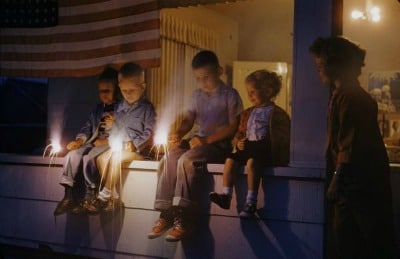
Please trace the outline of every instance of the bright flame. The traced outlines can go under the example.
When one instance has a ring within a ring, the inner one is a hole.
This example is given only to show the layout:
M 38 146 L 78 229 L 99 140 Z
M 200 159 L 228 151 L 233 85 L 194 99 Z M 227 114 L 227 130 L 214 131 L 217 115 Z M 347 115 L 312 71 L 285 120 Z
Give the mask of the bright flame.
M 123 145 L 122 141 L 118 138 L 114 139 L 113 139 L 110 144 L 111 150 L 114 152 L 119 152 L 123 150 Z
M 168 138 L 168 134 L 167 131 L 163 130 L 164 129 L 159 129 L 156 133 L 154 139 L 154 144 L 157 145 L 166 145 L 167 143 Z
M 55 157 L 56 158 L 58 154 L 62 149 L 61 145 L 60 144 L 59 140 L 55 139 L 52 139 L 50 144 L 46 146 L 43 153 L 43 157 L 47 156 L 46 155 L 47 152 L 49 157 L 50 157 L 50 161 L 49 165 L 50 167 L 53 161 Z
M 55 153 L 59 153 L 61 150 L 62 149 L 60 144 L 57 142 L 53 143 L 52 144 L 52 152 Z
M 158 126 L 154 138 L 154 144 L 151 150 L 155 149 L 156 155 L 156 160 L 159 160 L 159 156 L 163 154 L 167 154 L 168 150 L 168 132 L 165 127 Z

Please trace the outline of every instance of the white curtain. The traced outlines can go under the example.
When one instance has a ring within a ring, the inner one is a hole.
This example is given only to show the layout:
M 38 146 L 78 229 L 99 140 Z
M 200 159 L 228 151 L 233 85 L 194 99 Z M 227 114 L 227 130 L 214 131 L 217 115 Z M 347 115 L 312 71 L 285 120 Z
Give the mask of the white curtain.
M 158 117 L 158 122 L 164 127 L 170 126 L 175 127 L 180 120 L 181 114 L 184 110 L 186 106 L 191 93 L 196 87 L 192 73 L 191 64 L 191 60 L 198 51 L 204 49 L 212 50 L 217 52 L 218 42 L 216 33 L 209 29 L 168 15 L 161 11 L 160 16 L 161 52 L 161 58 L 160 67 L 147 70 L 147 96 L 152 103 L 156 106 Z

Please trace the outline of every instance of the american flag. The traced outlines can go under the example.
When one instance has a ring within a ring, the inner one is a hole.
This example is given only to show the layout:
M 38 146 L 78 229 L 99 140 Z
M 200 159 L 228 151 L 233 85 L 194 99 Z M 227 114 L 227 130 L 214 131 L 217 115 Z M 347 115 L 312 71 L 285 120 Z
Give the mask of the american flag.
M 124 63 L 130 61 L 136 62 L 147 68 L 159 66 L 160 60 L 159 23 L 159 12 L 157 0 L 59 0 L 58 25 L 53 27 L 39 28 L 0 28 L 0 74 L 4 76 L 31 77 L 79 77 L 96 75 L 102 71 L 105 65 L 112 64 L 119 66 Z

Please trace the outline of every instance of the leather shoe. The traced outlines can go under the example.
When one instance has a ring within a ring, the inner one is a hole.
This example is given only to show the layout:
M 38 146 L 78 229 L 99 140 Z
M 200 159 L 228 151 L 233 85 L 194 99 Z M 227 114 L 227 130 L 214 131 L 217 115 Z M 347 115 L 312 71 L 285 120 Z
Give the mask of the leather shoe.
M 57 216 L 63 214 L 72 209 L 75 207 L 75 203 L 73 199 L 68 198 L 64 198 L 64 199 L 60 201 L 57 205 L 56 209 L 54 211 L 54 216 Z

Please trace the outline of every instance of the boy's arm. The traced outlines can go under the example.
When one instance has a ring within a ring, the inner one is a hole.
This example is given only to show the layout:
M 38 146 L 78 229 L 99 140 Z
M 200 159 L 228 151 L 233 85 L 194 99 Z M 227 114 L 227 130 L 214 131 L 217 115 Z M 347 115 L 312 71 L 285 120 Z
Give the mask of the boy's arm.
M 230 121 L 228 125 L 217 131 L 213 134 L 209 136 L 205 137 L 205 144 L 209 144 L 213 143 L 227 139 L 232 138 L 236 132 L 238 127 L 239 121 L 237 117 Z
M 156 113 L 153 106 L 151 104 L 148 109 L 145 110 L 145 114 L 143 124 L 144 124 L 143 128 L 143 132 L 136 132 L 135 137 L 133 138 L 131 137 L 133 143 L 137 151 L 139 151 L 139 152 L 151 142 L 154 130 L 154 127 L 156 119 Z
M 89 117 L 78 133 L 76 137 L 76 140 L 81 140 L 83 144 L 87 139 L 88 139 L 91 137 L 94 125 L 96 124 L 96 120 L 97 108 L 99 107 L 95 106 L 97 107 L 90 113 Z
M 193 113 L 187 112 L 184 117 L 179 127 L 175 132 L 174 134 L 176 134 L 179 139 L 183 138 L 193 127 L 194 125 L 195 117 Z

